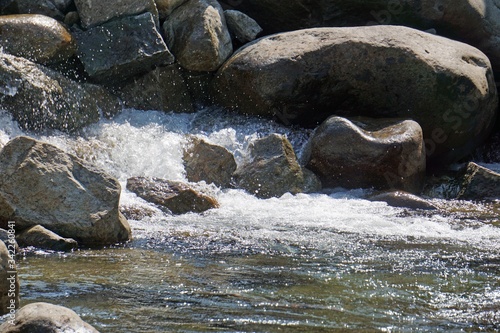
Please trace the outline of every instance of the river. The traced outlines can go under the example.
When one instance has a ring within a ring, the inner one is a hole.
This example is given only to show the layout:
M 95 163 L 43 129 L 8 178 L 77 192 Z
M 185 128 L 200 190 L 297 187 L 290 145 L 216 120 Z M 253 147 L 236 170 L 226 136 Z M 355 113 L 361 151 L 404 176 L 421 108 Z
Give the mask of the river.
M 127 110 L 111 121 L 104 120 L 74 135 L 55 133 L 36 136 L 95 164 L 116 177 L 123 184 L 121 206 L 136 217 L 130 219 L 134 240 L 127 244 L 100 249 L 82 249 L 69 253 L 56 253 L 32 249 L 20 256 L 18 266 L 20 276 L 22 305 L 37 301 L 44 301 L 69 307 L 102 333 L 193 332 L 500 332 L 500 232 L 498 211 L 488 206 L 474 207 L 484 214 L 468 214 L 468 203 L 435 199 L 435 204 L 441 207 L 458 207 L 454 212 L 418 213 L 365 200 L 366 190 L 331 189 L 318 194 L 285 195 L 280 198 L 261 200 L 239 190 L 222 190 L 206 185 L 220 201 L 221 207 L 201 214 L 167 215 L 125 189 L 126 178 L 133 176 L 150 176 L 185 181 L 182 163 L 182 148 L 190 134 L 206 138 L 229 149 L 239 162 L 245 160 L 248 142 L 272 132 L 286 134 L 300 155 L 310 131 L 290 129 L 266 121 L 227 114 L 215 109 L 205 109 L 195 114 L 173 114 Z M 6 114 L 0 114 L 0 142 L 5 143 L 14 136 L 24 134 Z

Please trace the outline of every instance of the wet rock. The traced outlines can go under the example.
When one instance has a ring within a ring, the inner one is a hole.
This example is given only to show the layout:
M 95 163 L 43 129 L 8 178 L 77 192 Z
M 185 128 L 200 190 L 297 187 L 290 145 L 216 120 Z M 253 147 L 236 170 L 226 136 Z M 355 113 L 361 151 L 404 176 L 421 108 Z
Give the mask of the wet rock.
M 438 209 L 437 207 L 428 201 L 418 196 L 402 191 L 392 191 L 378 194 L 368 197 L 368 200 L 373 201 L 377 201 L 386 202 L 390 206 L 395 207 L 408 208 L 418 210 L 434 210 Z
M 217 102 L 226 107 L 238 110 L 243 113 L 276 118 L 286 124 L 297 124 L 312 127 L 333 114 L 344 116 L 400 117 L 415 119 L 422 127 L 427 148 L 429 165 L 435 167 L 442 167 L 470 154 L 491 132 L 498 105 L 498 97 L 489 60 L 482 52 L 468 45 L 405 27 L 387 26 L 336 28 L 318 28 L 279 34 L 263 38 L 240 49 L 219 70 L 213 82 L 213 91 Z
M 210 209 L 219 207 L 217 200 L 210 196 L 205 194 L 186 183 L 155 178 L 137 177 L 127 179 L 127 189 L 136 194 L 145 200 L 153 203 L 169 211 L 173 214 L 183 214 L 191 212 L 200 213 Z
M 9 252 L 12 252 L 14 245 L 0 241 L 0 315 L 11 314 L 9 315 L 14 315 L 15 311 L 19 305 L 19 280 L 16 271 L 16 264 L 13 258 L 11 257 Z M 4 332 L 0 327 L 0 331 Z
M 192 113 L 194 110 L 193 104 L 187 87 L 180 70 L 176 65 L 158 67 L 144 75 L 136 77 L 128 81 L 122 86 L 118 88 L 118 94 L 127 107 L 142 110 L 154 110 L 180 112 Z
M 121 189 L 118 181 L 88 163 L 49 144 L 26 137 L 16 137 L 7 144 L 0 153 L 0 222 L 16 221 L 16 230 L 22 230 L 37 225 L 41 225 L 63 237 L 72 238 L 86 245 L 107 245 L 126 241 L 131 238 L 131 232 L 127 221 L 121 214 L 118 207 Z
M 81 23 L 84 28 L 88 28 L 103 24 L 113 19 L 128 16 L 133 16 L 145 13 L 150 13 L 154 19 L 155 24 L 159 27 L 158 18 L 158 12 L 154 0 L 114 0 L 111 6 L 109 2 L 98 0 L 74 0 L 76 6 L 81 19 Z
M 60 21 L 64 18 L 64 14 L 69 5 L 67 1 L 55 0 L 39 0 L 35 1 L 31 0 L 15 0 L 16 5 L 17 9 L 16 13 L 23 14 L 38 14 L 53 18 Z
M 69 31 L 61 24 L 57 21 L 49 17 L 41 15 L 7 15 L 5 16 L 0 16 L 0 43 L 3 47 L 3 51 L 18 56 L 23 57 L 38 63 L 47 64 L 63 61 L 68 59 L 75 55 L 76 49 L 76 43 Z M 18 37 L 23 35 L 23 39 Z
M 51 250 L 58 251 L 70 251 L 74 249 L 78 248 L 78 243 L 74 239 L 68 238 L 64 238 L 49 230 L 43 227 L 44 226 L 37 225 L 23 231 L 16 238 L 18 242 L 21 247 L 28 247 L 30 246 L 38 248 Z
M 324 122 L 315 132 L 305 154 L 308 158 L 307 167 L 317 174 L 324 186 L 332 187 L 359 188 L 398 189 L 410 192 L 418 192 L 422 189 L 425 171 L 425 151 L 421 128 L 416 122 L 409 120 L 360 118 L 353 120 L 333 116 Z
M 107 111 L 112 106 L 116 109 L 120 108 L 117 98 L 99 88 L 101 94 L 97 100 L 94 95 L 95 86 L 86 84 L 80 84 L 68 79 L 59 73 L 25 59 L 0 52 L 0 96 L 2 108 L 8 111 L 19 124 L 21 128 L 36 131 L 48 129 L 55 129 L 70 132 L 98 121 L 100 117 L 100 111 L 106 106 Z
M 160 20 L 164 20 L 178 7 L 183 4 L 187 2 L 189 0 L 155 0 L 157 9 L 158 9 Z
M 500 200 L 500 174 L 477 164 L 471 161 L 467 166 L 464 173 L 461 190 L 458 196 L 459 199 L 474 200 Z
M 72 310 L 64 307 L 41 302 L 24 305 L 15 315 L 15 319 L 9 320 L 0 325 L 0 331 L 3 333 L 53 333 L 71 333 L 75 332 L 82 333 L 99 333 L 96 329 L 84 321 Z
M 174 10 L 166 20 L 163 26 L 165 39 L 169 48 L 175 56 L 178 62 L 183 68 L 193 71 L 215 71 L 230 56 L 233 51 L 230 34 L 227 29 L 226 23 L 223 11 L 218 2 L 214 0 L 190 0 L 185 3 Z
M 234 157 L 228 150 L 223 147 L 209 143 L 201 139 L 196 138 L 192 138 L 183 156 L 187 179 L 191 182 L 197 182 L 204 181 L 209 184 L 212 183 L 219 187 L 226 188 L 231 187 L 232 176 L 237 167 Z
M 152 16 L 150 12 L 139 15 L 124 17 L 92 28 L 86 31 L 80 31 L 75 35 L 78 43 L 78 56 L 90 77 L 100 81 L 111 80 L 118 81 L 131 76 L 149 71 L 155 66 L 171 64 L 174 60 L 157 29 Z
M 236 39 L 242 43 L 249 42 L 255 40 L 258 35 L 262 32 L 262 28 L 259 26 L 257 22 L 247 15 L 239 11 L 233 10 L 225 10 L 224 13 L 229 31 Z
M 321 189 L 320 184 L 312 172 L 305 171 L 299 164 L 292 146 L 286 137 L 276 134 L 272 134 L 261 139 L 254 141 L 250 147 L 250 161 L 239 167 L 234 175 L 235 182 L 237 186 L 260 198 L 279 197 L 288 192 L 293 194 L 319 191 Z

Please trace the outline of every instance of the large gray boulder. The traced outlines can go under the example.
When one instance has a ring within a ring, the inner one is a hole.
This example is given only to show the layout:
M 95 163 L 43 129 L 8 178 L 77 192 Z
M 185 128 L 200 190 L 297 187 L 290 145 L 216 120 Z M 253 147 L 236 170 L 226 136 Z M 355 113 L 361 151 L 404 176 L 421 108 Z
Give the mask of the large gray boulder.
M 250 152 L 249 161 L 245 163 L 237 169 L 234 175 L 235 185 L 260 198 L 264 198 L 279 197 L 286 193 L 292 193 L 292 194 L 313 192 L 321 190 L 321 183 L 314 174 L 310 171 L 301 167 L 291 144 L 285 136 L 277 134 L 272 134 L 268 136 L 254 141 L 249 148 Z
M 73 310 L 60 306 L 42 302 L 36 302 L 24 306 L 15 314 L 15 319 L 9 320 L 0 325 L 0 331 L 3 333 L 76 333 L 99 333 L 96 329 L 81 319 Z
M 193 103 L 186 83 L 178 66 L 174 65 L 158 67 L 151 71 L 143 75 L 137 76 L 116 87 L 117 93 L 126 107 L 141 110 L 154 110 L 192 113 L 194 110 Z
M 15 259 L 10 255 L 14 253 L 15 244 L 7 243 L 7 244 L 0 240 L 0 315 L 9 314 L 9 318 L 15 315 L 15 311 L 18 307 L 20 302 L 19 295 L 19 280 L 16 269 Z M 1 333 L 5 331 L 1 330 Z
M 207 210 L 219 207 L 219 204 L 215 198 L 189 184 L 181 182 L 155 178 L 137 177 L 132 177 L 127 180 L 127 189 L 147 201 L 158 205 L 161 209 L 166 210 L 174 214 L 197 213 L 201 213 Z
M 37 131 L 47 129 L 57 129 L 63 131 L 74 131 L 99 120 L 101 109 L 107 113 L 114 113 L 121 108 L 117 98 L 111 95 L 103 89 L 93 85 L 76 83 L 59 73 L 25 59 L 0 52 L 0 93 L 1 107 L 9 112 L 22 128 Z
M 466 167 L 462 179 L 461 189 L 458 195 L 458 199 L 475 200 L 496 200 L 500 199 L 500 173 L 490 170 L 471 161 Z
M 119 203 L 121 188 L 118 181 L 98 169 L 74 156 L 65 153 L 61 150 L 49 144 L 26 137 L 16 137 L 5 146 L 0 153 L 0 221 L 16 221 L 16 230 L 20 231 L 38 224 L 64 237 L 75 239 L 85 245 L 107 245 L 127 241 L 132 237 L 128 223 L 119 211 Z
M 164 23 L 163 28 L 165 39 L 169 48 L 175 56 L 179 64 L 185 69 L 193 71 L 206 71 L 208 72 L 217 70 L 221 65 L 233 52 L 231 38 L 227 28 L 223 11 L 217 0 L 190 0 L 178 7 L 169 15 Z
M 347 119 L 333 116 L 324 122 L 314 133 L 305 153 L 308 157 L 307 167 L 316 173 L 325 187 L 396 189 L 411 192 L 418 192 L 422 189 L 426 166 L 426 159 L 421 127 L 415 121 L 407 120 L 383 119 L 370 119 L 364 118 L 351 121 Z
M 394 25 L 403 25 L 424 30 L 435 28 L 439 35 L 466 42 L 478 48 L 488 55 L 496 71 L 500 71 L 500 6 L 497 0 L 448 0 L 434 1 L 426 0 L 422 1 L 412 0 L 329 0 L 315 1 L 291 0 L 284 2 L 280 2 L 273 0 L 223 0 L 222 3 L 226 3 L 254 18 L 268 33 L 289 31 L 320 26 L 333 26 Z
M 38 63 L 47 64 L 54 63 L 68 59 L 75 55 L 76 51 L 76 44 L 74 39 L 68 30 L 60 23 L 54 19 L 43 15 L 12 15 L 0 16 L 0 45 L 2 45 L 4 52 L 23 57 Z
M 135 16 L 129 16 L 114 20 L 78 33 L 76 35 L 78 46 L 78 56 L 90 77 L 101 81 L 110 80 L 119 81 L 125 78 L 148 71 L 155 66 L 171 64 L 174 60 L 157 29 L 152 14 L 148 12 Z
M 183 155 L 183 159 L 186 173 L 186 178 L 191 182 L 197 182 L 204 181 L 209 184 L 212 183 L 220 187 L 227 188 L 231 186 L 233 173 L 236 171 L 237 165 L 234 156 L 224 147 L 212 144 L 201 139 L 196 138 L 192 138 L 189 143 Z
M 333 114 L 345 116 L 366 115 L 376 117 L 393 117 L 412 118 L 420 124 L 423 130 L 428 152 L 429 162 L 435 166 L 456 161 L 471 153 L 491 132 L 498 105 L 498 97 L 489 60 L 483 53 L 471 46 L 409 28 L 392 26 L 376 26 L 370 27 L 309 29 L 274 35 L 249 44 L 238 51 L 220 68 L 213 82 L 213 91 L 217 102 L 224 106 L 236 109 L 243 113 L 276 118 L 284 123 L 314 126 Z
M 115 18 L 127 16 L 133 16 L 148 12 L 153 16 L 156 25 L 159 26 L 158 19 L 158 12 L 154 0 L 114 0 L 111 5 L 109 2 L 100 0 L 74 0 L 76 6 L 81 20 L 81 23 L 84 28 L 88 28 L 103 24 Z

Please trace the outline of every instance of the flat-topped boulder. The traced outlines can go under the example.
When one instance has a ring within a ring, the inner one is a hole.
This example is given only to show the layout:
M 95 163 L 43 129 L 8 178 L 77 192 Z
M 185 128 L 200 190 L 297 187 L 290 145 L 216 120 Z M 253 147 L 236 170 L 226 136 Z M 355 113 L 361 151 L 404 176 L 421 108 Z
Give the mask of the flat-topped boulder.
M 288 124 L 296 124 L 313 127 L 331 115 L 412 118 L 422 126 L 430 165 L 439 167 L 467 156 L 491 133 L 498 106 L 498 96 L 489 60 L 480 50 L 465 44 L 405 27 L 389 26 L 338 28 L 317 28 L 278 34 L 260 39 L 240 49 L 220 68 L 213 83 L 213 93 L 218 104 L 243 113 L 274 118 Z

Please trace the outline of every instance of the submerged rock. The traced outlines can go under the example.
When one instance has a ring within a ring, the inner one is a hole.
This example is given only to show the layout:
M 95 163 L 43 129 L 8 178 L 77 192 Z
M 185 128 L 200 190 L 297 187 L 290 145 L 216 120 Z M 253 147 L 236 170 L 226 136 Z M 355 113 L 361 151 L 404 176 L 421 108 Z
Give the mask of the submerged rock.
M 117 99 L 102 88 L 87 84 L 80 84 L 68 79 L 59 73 L 25 59 L 0 52 L 0 96 L 2 108 L 8 111 L 19 124 L 21 128 L 38 131 L 49 129 L 55 129 L 63 131 L 74 131 L 99 120 L 101 109 L 107 112 L 112 112 L 121 108 Z M 98 89 L 99 95 L 94 94 Z
M 412 192 L 418 192 L 422 189 L 426 166 L 425 149 L 420 126 L 416 122 L 409 120 L 360 118 L 352 120 L 334 116 L 325 121 L 314 133 L 305 153 L 308 157 L 306 166 L 317 174 L 324 186 L 333 187 L 356 188 L 397 189 Z
M 96 26 L 107 22 L 113 19 L 128 16 L 132 16 L 144 13 L 150 13 L 154 18 L 157 26 L 159 26 L 158 21 L 158 12 L 154 0 L 121 0 L 115 1 L 111 4 L 108 2 L 100 0 L 74 0 L 83 27 L 88 28 Z
M 438 208 L 434 205 L 428 201 L 418 196 L 402 191 L 393 191 L 381 193 L 368 197 L 368 200 L 373 201 L 379 201 L 386 202 L 389 206 L 406 208 L 422 210 L 437 210 Z
M 200 213 L 213 208 L 218 208 L 219 204 L 215 198 L 203 193 L 192 186 L 185 183 L 155 178 L 137 177 L 132 177 L 127 180 L 127 189 L 136 194 L 140 197 L 163 208 L 165 208 L 173 214 L 183 214 L 191 212 Z
M 78 248 L 78 243 L 74 239 L 68 238 L 64 238 L 49 230 L 42 226 L 38 225 L 22 231 L 16 238 L 18 243 L 21 247 L 26 247 L 30 246 L 38 248 L 51 250 L 58 251 L 68 251 Z
M 7 243 L 9 247 L 2 241 L 0 239 L 0 315 L 9 314 L 13 314 L 18 307 L 20 302 L 19 295 L 19 280 L 16 271 L 16 264 L 14 260 L 10 255 L 13 249 L 11 243 Z M 0 332 L 4 333 L 5 331 L 0 327 Z
M 201 139 L 196 138 L 192 138 L 185 152 L 183 157 L 186 174 L 187 179 L 191 182 L 197 182 L 204 181 L 209 184 L 212 183 L 220 187 L 226 188 L 231 187 L 232 177 L 237 167 L 234 157 L 228 150 L 223 147 L 209 143 Z
M 175 9 L 168 17 L 163 26 L 163 30 L 167 44 L 181 66 L 187 70 L 196 71 L 206 71 L 208 72 L 217 70 L 233 51 L 230 34 L 228 32 L 224 15 L 222 8 L 216 0 L 190 0 Z
M 471 161 L 466 167 L 462 183 L 462 188 L 458 196 L 459 199 L 474 200 L 500 200 L 500 174 L 479 165 Z
M 29 304 L 22 307 L 16 314 L 14 319 L 4 322 L 0 327 L 1 333 L 60 333 L 99 333 L 96 329 L 84 321 L 72 310 L 61 306 L 54 305 L 47 303 L 39 302 Z
M 129 16 L 114 20 L 92 28 L 86 31 L 81 31 L 76 34 L 78 46 L 78 56 L 90 77 L 103 81 L 107 80 L 116 81 L 151 70 L 154 66 L 165 65 L 173 63 L 174 59 L 163 40 L 150 12 L 135 16 Z
M 298 162 L 295 153 L 291 144 L 285 136 L 274 134 L 253 142 L 250 147 L 250 161 L 239 167 L 234 175 L 235 182 L 237 186 L 260 198 L 279 197 L 286 193 L 291 193 L 293 194 L 315 192 L 321 190 L 321 183 L 313 173 L 301 167 Z
M 70 32 L 60 23 L 54 19 L 41 15 L 8 15 L 6 16 L 0 16 L 0 44 L 3 48 L 4 52 L 23 57 L 38 63 L 45 64 L 55 63 L 66 60 L 74 56 L 76 52 L 76 43 Z
M 217 102 L 226 107 L 238 110 L 243 113 L 276 118 L 286 124 L 298 124 L 312 127 L 333 114 L 345 116 L 400 117 L 417 121 L 423 129 L 430 165 L 440 167 L 464 157 L 471 153 L 491 132 L 498 105 L 498 97 L 489 60 L 482 52 L 468 45 L 405 27 L 387 26 L 339 28 L 317 28 L 273 35 L 249 44 L 238 51 L 220 68 L 213 82 L 213 91 Z
M 86 162 L 66 153 L 52 145 L 26 137 L 16 137 L 7 144 L 0 153 L 0 222 L 16 221 L 16 230 L 22 230 L 37 225 L 41 225 L 64 237 L 72 238 L 86 245 L 107 245 L 126 241 L 131 238 L 131 231 L 127 221 L 119 211 L 118 207 L 121 189 L 118 181 Z

